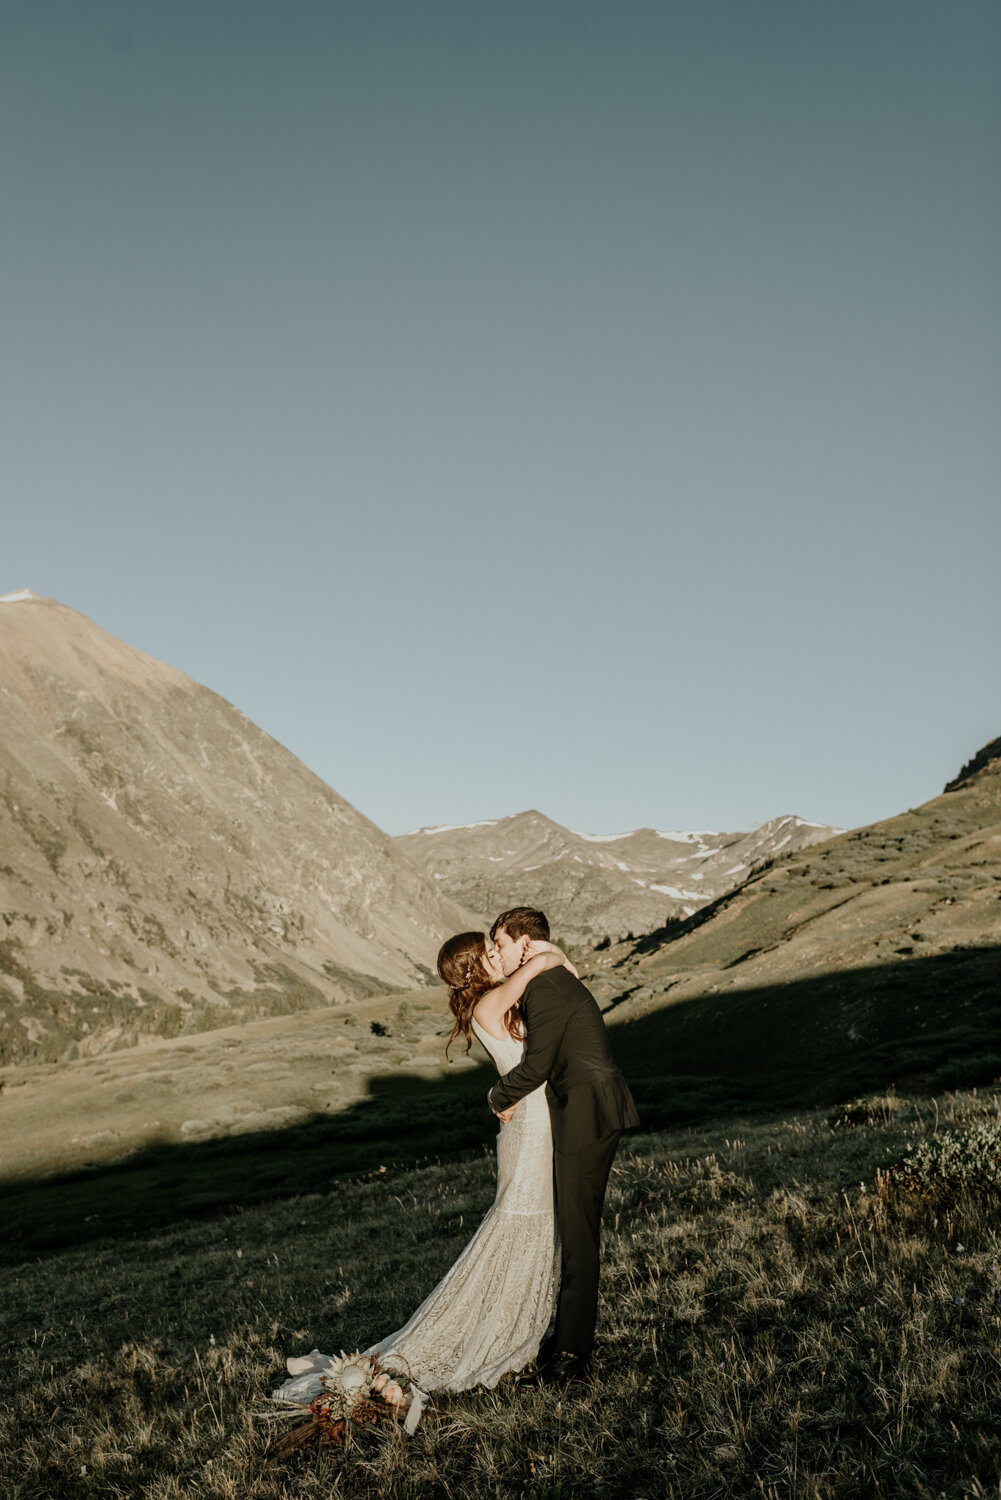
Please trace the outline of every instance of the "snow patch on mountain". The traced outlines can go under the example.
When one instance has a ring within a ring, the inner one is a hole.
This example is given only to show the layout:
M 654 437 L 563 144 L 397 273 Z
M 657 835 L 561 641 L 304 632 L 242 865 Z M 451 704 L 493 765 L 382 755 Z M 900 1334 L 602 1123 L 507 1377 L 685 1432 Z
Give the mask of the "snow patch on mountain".
M 416 834 L 432 835 L 436 834 L 467 831 L 476 828 L 496 826 L 500 820 L 482 820 L 471 824 L 461 825 L 440 825 L 422 828 L 412 831 Z
M 575 837 L 580 838 L 586 841 L 595 843 L 612 842 L 617 842 L 629 837 L 630 833 L 600 834 L 587 833 L 573 830 L 568 830 Z
M 719 838 L 718 831 L 711 830 L 689 831 L 665 831 L 656 829 L 652 831 L 659 837 L 669 841 L 678 842 L 697 843 L 702 844 L 708 838 Z

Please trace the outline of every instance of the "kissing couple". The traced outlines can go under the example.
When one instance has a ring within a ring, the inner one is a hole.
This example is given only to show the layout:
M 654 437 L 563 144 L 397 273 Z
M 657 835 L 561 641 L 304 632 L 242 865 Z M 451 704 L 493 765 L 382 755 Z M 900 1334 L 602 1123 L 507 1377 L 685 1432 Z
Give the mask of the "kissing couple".
M 450 1040 L 478 1038 L 502 1075 L 488 1093 L 488 1103 L 499 1121 L 496 1198 L 475 1235 L 404 1327 L 365 1350 L 385 1367 L 402 1364 L 422 1392 L 494 1387 L 506 1373 L 518 1375 L 521 1387 L 589 1384 L 598 1300 L 600 1222 L 607 1182 L 621 1131 L 640 1125 L 633 1098 L 612 1057 L 601 1011 L 564 953 L 550 941 L 549 921 L 537 908 L 516 907 L 499 915 L 488 934 L 470 931 L 450 938 L 438 953 L 438 973 L 447 986 L 455 1024 Z M 321 1392 L 321 1378 L 336 1361 L 316 1351 L 287 1361 L 291 1378 L 273 1394 L 279 1401 L 308 1402 Z M 555 1305 L 555 1325 L 546 1338 Z

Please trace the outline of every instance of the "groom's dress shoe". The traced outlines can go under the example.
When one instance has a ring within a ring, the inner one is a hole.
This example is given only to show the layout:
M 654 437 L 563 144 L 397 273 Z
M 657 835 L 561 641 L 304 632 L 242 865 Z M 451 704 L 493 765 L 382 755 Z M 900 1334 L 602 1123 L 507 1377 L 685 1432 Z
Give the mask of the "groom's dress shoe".
M 540 1372 L 547 1366 L 554 1361 L 558 1354 L 554 1335 L 550 1335 L 541 1344 L 535 1359 L 528 1369 L 521 1371 L 515 1378 L 515 1384 L 520 1388 L 535 1388 L 539 1383 Z
M 589 1358 L 568 1352 L 561 1352 L 536 1369 L 534 1373 L 520 1378 L 518 1383 L 520 1387 L 528 1389 L 559 1387 L 570 1385 L 591 1385 L 592 1379 Z
M 555 1359 L 559 1352 L 556 1344 L 555 1335 L 543 1340 L 536 1357 L 535 1364 L 536 1371 L 540 1370 Z

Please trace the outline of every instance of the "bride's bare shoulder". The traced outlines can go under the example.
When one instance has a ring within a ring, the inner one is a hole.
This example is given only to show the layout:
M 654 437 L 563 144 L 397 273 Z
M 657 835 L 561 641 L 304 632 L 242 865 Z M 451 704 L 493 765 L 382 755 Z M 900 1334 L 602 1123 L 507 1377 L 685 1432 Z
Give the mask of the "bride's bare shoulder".
M 485 1024 L 478 1012 L 481 1006 L 477 1005 L 473 1010 L 472 1014 L 478 1028 L 493 1039 L 497 1041 L 503 1041 L 506 1035 L 502 1023 L 494 1020 L 490 1025 Z

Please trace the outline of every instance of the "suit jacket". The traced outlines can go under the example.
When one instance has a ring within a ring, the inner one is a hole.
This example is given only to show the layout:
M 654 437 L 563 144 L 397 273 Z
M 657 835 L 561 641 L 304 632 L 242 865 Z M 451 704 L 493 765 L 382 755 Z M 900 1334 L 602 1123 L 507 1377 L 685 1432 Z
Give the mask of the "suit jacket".
M 528 983 L 522 999 L 522 1012 L 527 1029 L 527 1048 L 522 1062 L 499 1080 L 488 1095 L 492 1108 L 505 1109 L 545 1083 L 556 1151 L 574 1152 L 615 1131 L 637 1127 L 640 1123 L 631 1093 L 612 1056 L 602 1015 L 591 993 L 564 966 L 546 971 Z

